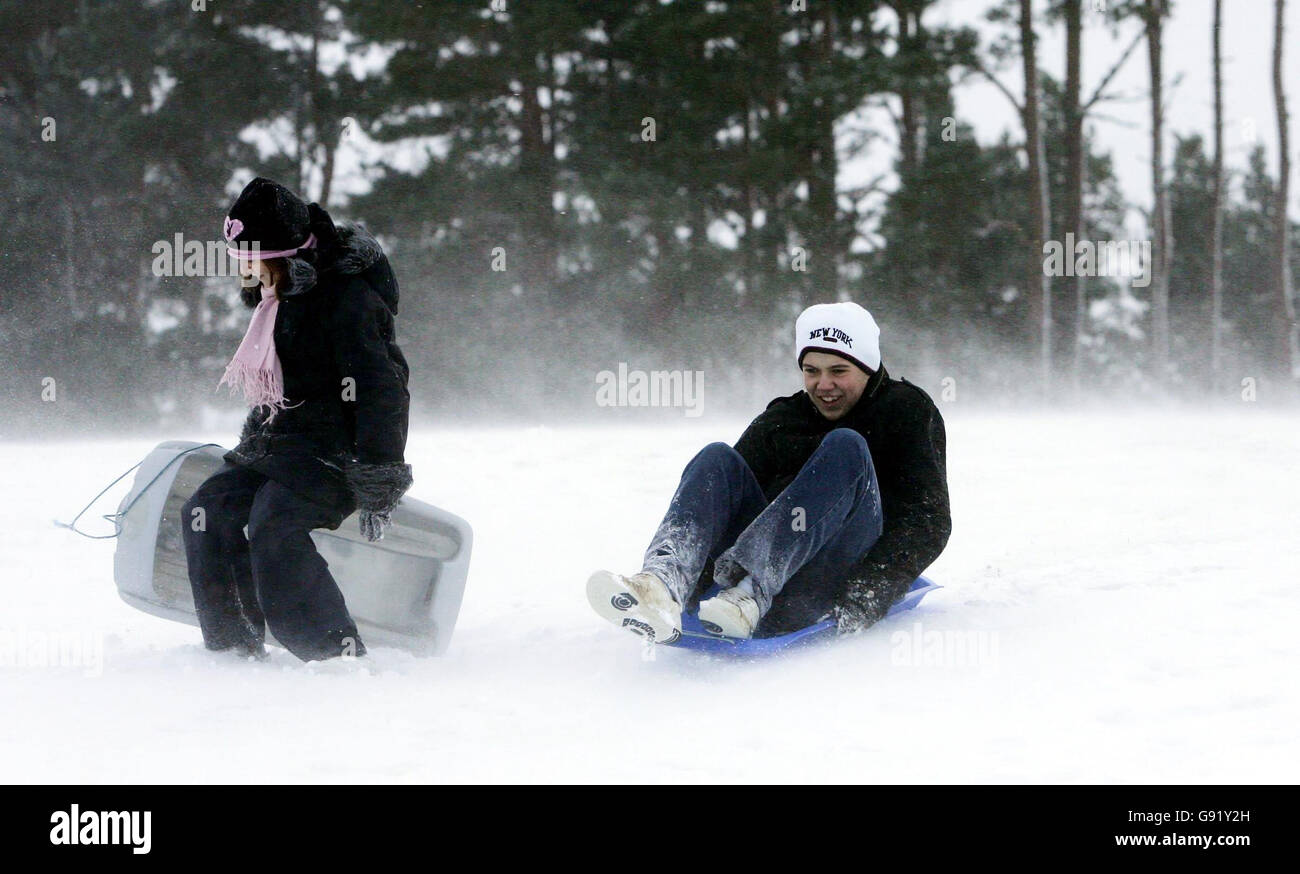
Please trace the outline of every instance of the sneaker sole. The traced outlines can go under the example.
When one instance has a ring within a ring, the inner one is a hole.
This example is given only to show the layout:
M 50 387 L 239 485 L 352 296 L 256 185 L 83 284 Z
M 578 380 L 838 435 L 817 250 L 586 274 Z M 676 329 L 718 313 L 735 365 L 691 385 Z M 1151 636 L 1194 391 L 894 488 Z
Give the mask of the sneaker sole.
M 746 624 L 740 609 L 725 603 L 714 603 L 716 599 L 709 599 L 701 603 L 698 616 L 702 625 L 707 632 L 733 638 L 747 639 L 752 637 L 752 629 Z
M 670 620 L 661 613 L 642 604 L 622 576 L 606 571 L 598 571 L 589 578 L 587 585 L 587 596 L 590 604 L 597 614 L 619 627 L 624 628 L 644 638 L 649 638 L 657 643 L 668 644 L 676 642 L 681 636 L 680 628 L 673 625 Z

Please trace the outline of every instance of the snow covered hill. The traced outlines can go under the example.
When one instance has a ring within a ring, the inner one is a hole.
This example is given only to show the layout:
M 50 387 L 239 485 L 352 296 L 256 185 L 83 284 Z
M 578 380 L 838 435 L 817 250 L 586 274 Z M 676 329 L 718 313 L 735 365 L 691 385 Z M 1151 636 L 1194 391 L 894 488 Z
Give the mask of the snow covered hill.
M 0 444 L 6 486 L 0 512 L 0 702 L 0 779 L 5 782 L 484 781 L 870 781 L 1295 782 L 1300 779 L 1299 611 L 1300 417 L 1265 411 L 1135 416 L 974 414 L 947 407 L 954 533 L 948 549 L 927 574 L 944 586 L 916 611 L 888 620 L 864 635 L 764 662 L 720 661 L 662 648 L 647 662 L 637 641 L 595 618 L 582 595 L 587 574 L 599 567 L 632 571 L 687 459 L 708 440 L 735 441 L 744 423 L 691 419 L 672 427 L 559 427 L 444 429 L 414 432 L 408 453 L 418 479 L 413 494 L 465 517 L 477 530 L 470 584 L 451 650 L 441 659 L 419 659 L 382 647 L 357 662 L 304 665 L 281 649 L 263 664 L 205 652 L 196 629 L 147 616 L 120 602 L 112 581 L 112 540 L 92 541 L 55 527 L 162 439 L 231 440 L 233 432 L 167 434 L 140 441 Z M 92 664 L 43 666 L 33 647 L 42 639 L 85 642 Z M 125 482 L 96 506 L 99 513 L 114 512 Z M 106 533 L 108 525 L 89 513 L 81 526 Z

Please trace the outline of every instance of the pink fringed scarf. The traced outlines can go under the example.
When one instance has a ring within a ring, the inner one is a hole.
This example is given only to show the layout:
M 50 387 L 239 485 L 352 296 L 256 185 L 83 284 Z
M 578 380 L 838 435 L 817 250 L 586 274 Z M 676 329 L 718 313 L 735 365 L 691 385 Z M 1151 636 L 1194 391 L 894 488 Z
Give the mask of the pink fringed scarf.
M 237 390 L 242 390 L 246 400 L 254 407 L 267 406 L 271 408 L 271 415 L 287 407 L 283 392 L 283 376 L 281 364 L 276 353 L 273 334 L 279 302 L 276 298 L 274 289 L 262 287 L 262 299 L 255 308 L 247 331 L 236 353 L 228 365 L 218 387 L 229 382 L 232 395 Z

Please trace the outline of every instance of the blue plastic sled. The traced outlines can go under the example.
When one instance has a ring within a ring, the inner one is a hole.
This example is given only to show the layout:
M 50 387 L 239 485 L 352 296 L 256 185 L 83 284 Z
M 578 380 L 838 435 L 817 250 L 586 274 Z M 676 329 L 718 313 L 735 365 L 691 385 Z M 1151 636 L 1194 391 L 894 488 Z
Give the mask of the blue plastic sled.
M 804 645 L 835 636 L 835 621 L 829 619 L 787 634 L 773 637 L 745 639 L 732 638 L 706 632 L 696 614 L 685 612 L 682 616 L 682 636 L 675 642 L 669 645 L 701 652 L 733 656 L 758 657 L 771 655 L 795 646 Z M 916 578 L 906 596 L 889 609 L 887 616 L 911 610 L 930 592 L 941 587 L 923 576 Z

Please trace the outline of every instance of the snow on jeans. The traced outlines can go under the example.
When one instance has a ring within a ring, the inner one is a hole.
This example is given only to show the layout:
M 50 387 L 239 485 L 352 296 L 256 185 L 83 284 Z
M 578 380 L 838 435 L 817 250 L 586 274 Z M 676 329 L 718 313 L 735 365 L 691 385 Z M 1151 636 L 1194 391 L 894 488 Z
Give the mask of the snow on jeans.
M 366 652 L 342 595 L 310 536 L 312 528 L 337 529 L 354 507 L 333 506 L 306 498 L 253 470 L 228 463 L 201 484 L 183 508 L 181 524 L 195 606 L 206 646 L 215 649 L 261 644 L 267 625 L 280 643 L 304 661 Z M 192 522 L 195 509 L 202 508 L 203 530 L 195 531 Z M 248 539 L 242 530 L 247 522 Z
M 643 568 L 658 574 L 684 606 L 691 600 L 708 563 L 713 561 L 715 582 L 730 587 L 750 573 L 763 618 L 757 632 L 760 636 L 783 633 L 815 623 L 829 613 L 848 570 L 866 554 L 882 533 L 883 519 L 878 482 L 866 440 L 855 430 L 840 428 L 830 431 L 790 485 L 769 504 L 755 476 L 739 453 L 725 443 L 708 444 L 687 466 L 668 510 L 645 555 Z

